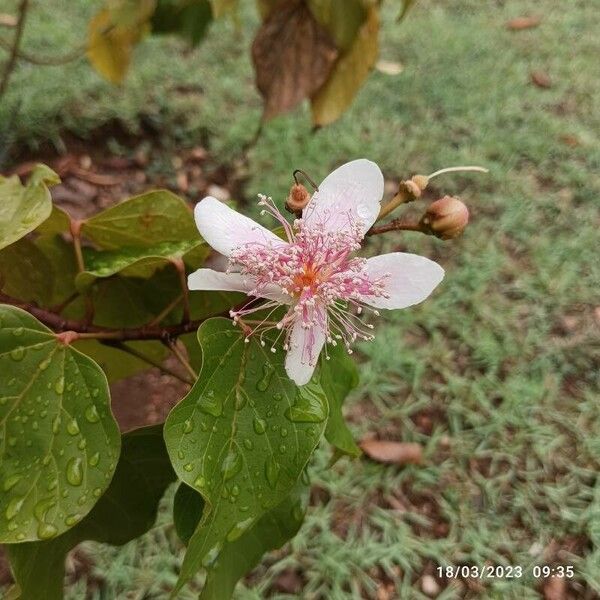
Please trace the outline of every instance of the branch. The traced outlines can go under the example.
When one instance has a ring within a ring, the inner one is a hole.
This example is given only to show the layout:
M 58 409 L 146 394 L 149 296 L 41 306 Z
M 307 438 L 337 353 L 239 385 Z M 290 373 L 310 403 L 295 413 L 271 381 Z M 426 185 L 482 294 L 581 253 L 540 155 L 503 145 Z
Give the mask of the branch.
M 59 315 L 48 310 L 39 307 L 33 303 L 23 302 L 0 292 L 0 302 L 21 308 L 34 316 L 41 322 L 57 333 L 69 331 L 74 332 L 74 339 L 91 339 L 125 341 L 144 340 L 168 340 L 184 334 L 196 331 L 201 324 L 209 318 L 219 316 L 229 316 L 229 310 L 215 315 L 175 325 L 163 327 L 153 325 L 130 328 L 116 329 L 97 326 L 74 320 L 66 319 Z
M 84 56 L 87 48 L 87 44 L 78 47 L 63 56 L 49 57 L 40 57 L 29 53 L 23 50 L 17 49 L 16 58 L 38 66 L 58 66 L 66 64 Z M 0 38 L 0 47 L 8 51 L 12 51 L 12 45 L 4 39 Z
M 106 340 L 101 342 L 102 344 L 116 348 L 133 356 L 160 370 L 166 374 L 171 376 L 188 385 L 192 385 L 193 381 L 181 376 L 175 371 L 137 350 L 126 345 L 119 341 Z
M 15 68 L 20 45 L 22 38 L 26 16 L 29 5 L 29 0 L 21 0 L 18 10 L 18 20 L 16 26 L 16 30 L 8 60 L 7 60 L 2 78 L 0 81 L 0 97 L 3 96 L 7 88 L 10 77 Z
M 183 307 L 183 315 L 182 322 L 184 323 L 190 321 L 190 305 L 189 292 L 184 262 L 181 258 L 171 259 L 171 263 L 175 266 L 182 291 Z
M 198 375 L 192 367 L 188 360 L 177 346 L 177 342 L 178 341 L 174 340 L 163 341 L 172 353 L 179 362 L 193 378 L 192 381 L 195 381 L 198 377 Z
M 397 218 L 384 225 L 373 227 L 367 231 L 366 236 L 372 236 L 394 231 L 417 231 L 426 234 L 431 235 L 430 230 L 419 222 L 417 221 L 409 221 L 403 218 Z

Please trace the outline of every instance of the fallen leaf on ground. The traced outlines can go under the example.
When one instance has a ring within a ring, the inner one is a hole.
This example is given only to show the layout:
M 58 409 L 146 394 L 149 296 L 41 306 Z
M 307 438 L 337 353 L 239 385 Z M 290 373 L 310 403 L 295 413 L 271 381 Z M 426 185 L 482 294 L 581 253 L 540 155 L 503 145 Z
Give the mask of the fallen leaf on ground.
M 398 75 L 405 69 L 402 63 L 390 61 L 380 60 L 375 65 L 376 70 L 387 75 L 393 76 Z
M 440 587 L 436 580 L 433 576 L 429 575 L 423 575 L 421 582 L 421 588 L 424 594 L 430 597 L 434 597 L 438 595 L 440 591 Z
M 565 600 L 567 597 L 567 588 L 566 579 L 559 577 L 550 577 L 545 581 L 543 589 L 544 599 L 547 600 Z
M 548 75 L 548 74 L 542 71 L 537 70 L 530 73 L 530 79 L 533 84 L 540 88 L 547 89 L 552 87 L 552 81 Z
M 363 439 L 359 445 L 368 457 L 378 462 L 402 465 L 409 464 L 420 464 L 423 459 L 423 450 L 421 445 L 416 443 L 400 442 L 371 439 Z
M 268 119 L 291 109 L 304 99 L 313 95 L 327 80 L 338 54 L 337 48 L 328 32 L 318 23 L 305 3 L 291 0 L 278 5 L 270 14 L 259 30 L 252 45 L 252 57 L 256 73 L 256 84 L 264 100 L 264 119 Z
M 18 21 L 16 17 L 12 15 L 4 13 L 0 13 L 0 26 L 12 27 L 16 27 Z
M 506 24 L 507 29 L 513 31 L 517 31 L 534 28 L 538 26 L 541 22 L 541 17 L 537 16 L 522 16 L 524 17 L 519 17 L 509 20 Z

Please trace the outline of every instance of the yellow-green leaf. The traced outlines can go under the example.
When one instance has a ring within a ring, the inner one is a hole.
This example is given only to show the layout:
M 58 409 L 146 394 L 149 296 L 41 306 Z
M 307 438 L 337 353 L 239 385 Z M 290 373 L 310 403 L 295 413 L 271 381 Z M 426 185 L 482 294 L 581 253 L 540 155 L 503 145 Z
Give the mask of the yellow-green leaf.
M 311 11 L 319 23 L 329 31 L 339 49 L 345 51 L 350 49 L 358 33 L 360 27 L 365 20 L 367 13 L 363 0 L 308 0 L 308 5 Z
M 170 192 L 163 190 L 157 190 L 131 198 L 104 211 L 86 220 L 82 227 L 82 233 L 99 247 L 108 250 L 117 250 L 125 246 L 150 247 L 162 242 L 186 240 L 199 240 L 199 235 L 191 211 L 183 200 Z
M 367 19 L 361 27 L 350 49 L 340 57 L 334 66 L 330 77 L 311 99 L 313 123 L 317 126 L 323 126 L 336 121 L 350 105 L 375 63 L 378 55 L 379 16 L 377 7 L 373 6 L 368 9 Z
M 88 31 L 88 44 L 87 55 L 89 60 L 96 70 L 110 82 L 117 84 L 123 81 L 130 63 L 133 49 L 148 29 L 147 23 L 138 23 L 130 26 L 114 24 L 111 12 L 107 9 L 103 9 L 90 21 Z
M 0 176 L 0 249 L 9 245 L 23 237 L 35 229 L 50 216 L 52 208 L 51 196 L 48 187 L 59 182 L 58 176 L 50 169 L 43 165 L 38 165 L 33 171 L 26 185 L 23 185 L 17 176 L 7 178 Z

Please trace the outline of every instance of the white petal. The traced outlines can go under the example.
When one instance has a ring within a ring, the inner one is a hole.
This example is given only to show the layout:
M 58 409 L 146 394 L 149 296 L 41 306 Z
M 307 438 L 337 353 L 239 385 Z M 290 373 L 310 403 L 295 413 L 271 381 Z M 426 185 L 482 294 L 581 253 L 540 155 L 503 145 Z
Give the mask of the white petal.
M 290 346 L 287 353 L 285 364 L 286 371 L 289 377 L 299 386 L 307 384 L 310 380 L 318 361 L 319 355 L 326 340 L 326 311 L 322 311 L 321 317 L 325 320 L 321 323 L 310 328 L 306 329 L 302 326 L 302 322 L 299 318 L 293 326 L 288 342 Z
M 252 278 L 238 273 L 225 273 L 212 270 L 212 269 L 203 268 L 191 273 L 188 277 L 188 289 L 193 290 L 216 291 L 237 291 L 247 293 L 254 290 L 255 284 Z M 276 285 L 271 285 L 261 290 L 259 296 L 285 304 L 290 304 L 290 297 L 286 294 Z
M 349 216 L 354 220 L 360 220 L 362 224 L 363 234 L 373 225 L 380 211 L 380 205 L 384 190 L 384 179 L 380 169 L 375 163 L 365 159 L 361 159 L 352 161 L 341 166 L 326 177 L 304 211 L 303 217 L 308 226 L 322 224 L 327 231 L 347 230 Z
M 376 308 L 395 309 L 401 309 L 421 302 L 427 298 L 444 277 L 444 271 L 442 267 L 427 258 L 417 255 L 406 253 L 389 253 L 367 259 L 366 269 L 370 278 L 377 278 L 390 273 L 385 290 L 389 298 L 366 296 L 361 297 L 362 301 Z
M 213 197 L 209 196 L 198 203 L 194 210 L 196 224 L 202 236 L 212 248 L 229 257 L 233 250 L 248 243 L 257 243 L 280 245 L 286 243 L 273 233 L 251 219 L 239 213 Z

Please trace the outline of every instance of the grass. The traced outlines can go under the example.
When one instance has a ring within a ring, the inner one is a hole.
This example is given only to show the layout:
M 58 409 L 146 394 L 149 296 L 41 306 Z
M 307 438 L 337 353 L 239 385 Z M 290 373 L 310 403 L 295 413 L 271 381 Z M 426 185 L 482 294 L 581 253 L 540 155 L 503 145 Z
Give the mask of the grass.
M 590 3 L 522 0 L 495 3 L 461 0 L 450 4 L 422 0 L 401 27 L 387 8 L 381 58 L 402 62 L 405 70 L 396 77 L 374 72 L 349 112 L 336 124 L 313 135 L 305 108 L 270 123 L 247 158 L 247 198 L 262 190 L 280 199 L 288 187 L 292 168 L 303 168 L 318 179 L 343 160 L 364 155 L 378 162 L 391 179 L 455 164 L 483 164 L 491 170 L 489 176 L 459 175 L 437 180 L 434 191 L 459 194 L 471 207 L 472 222 L 463 238 L 449 244 L 411 234 L 372 243 L 372 251 L 397 247 L 432 257 L 446 267 L 446 280 L 432 299 L 415 309 L 385 315 L 374 342 L 362 346 L 361 383 L 349 402 L 348 413 L 357 437 L 374 431 L 387 438 L 419 441 L 426 447 L 426 466 L 401 469 L 345 459 L 328 472 L 326 448 L 317 454 L 313 468 L 314 501 L 304 527 L 275 565 L 271 558 L 236 592 L 239 600 L 298 597 L 273 590 L 282 573 L 301 572 L 304 598 L 381 598 L 387 582 L 396 590 L 389 598 L 424 598 L 419 577 L 440 564 L 521 564 L 528 572 L 523 578 L 449 583 L 438 598 L 539 598 L 542 584 L 529 575 L 532 564 L 575 564 L 577 576 L 570 589 L 574 598 L 593 598 L 600 593 L 600 393 L 598 217 L 600 182 L 600 82 L 597 76 L 600 16 Z M 114 118 L 136 129 L 142 113 L 163 131 L 164 145 L 192 145 L 208 138 L 212 154 L 224 163 L 239 159 L 241 146 L 253 135 L 260 112 L 247 49 L 252 31 L 219 23 L 203 46 L 180 59 L 180 45 L 174 40 L 148 40 L 137 52 L 131 75 L 121 90 L 105 85 L 83 62 L 62 68 L 22 69 L 15 75 L 10 93 L 0 108 L 0 123 L 5 123 L 18 99 L 22 104 L 13 132 L 16 145 L 33 146 L 47 137 L 60 146 L 59 133 L 68 127 L 82 134 Z M 168 527 L 161 527 L 122 549 L 86 545 L 107 585 L 103 598 L 165 598 L 164 587 L 172 586 L 182 553 Z M 26 37 L 27 47 L 41 49 L 48 38 L 57 52 L 80 38 L 93 3 L 56 0 L 35 5 Z M 503 23 L 523 14 L 542 15 L 539 28 L 509 33 Z M 554 84 L 542 90 L 528 81 L 531 70 L 547 71 Z M 68 589 L 68 598 L 83 598 L 83 580 Z

